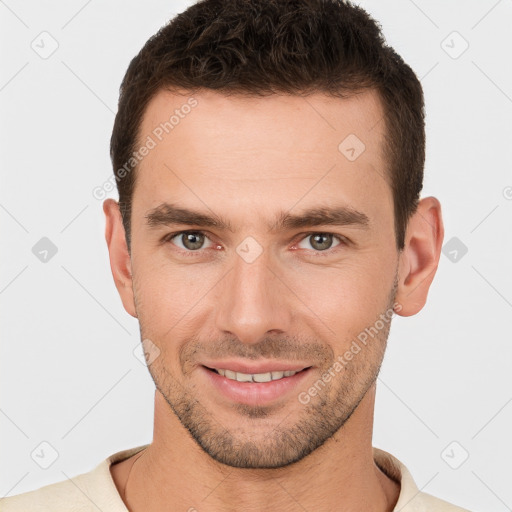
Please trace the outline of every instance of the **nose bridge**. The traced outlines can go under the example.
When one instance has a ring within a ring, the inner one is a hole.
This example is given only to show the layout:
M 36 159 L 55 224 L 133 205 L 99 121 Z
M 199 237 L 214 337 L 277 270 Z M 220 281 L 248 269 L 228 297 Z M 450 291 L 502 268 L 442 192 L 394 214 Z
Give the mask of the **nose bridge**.
M 276 275 L 278 272 L 273 267 L 269 251 L 263 251 L 254 259 L 256 247 L 250 245 L 250 240 L 248 245 L 240 244 L 233 259 L 231 270 L 223 281 L 218 298 L 216 320 L 218 329 L 236 335 L 241 342 L 248 343 L 256 343 L 273 330 L 287 332 L 290 326 L 291 316 L 290 304 L 287 298 L 287 289 Z

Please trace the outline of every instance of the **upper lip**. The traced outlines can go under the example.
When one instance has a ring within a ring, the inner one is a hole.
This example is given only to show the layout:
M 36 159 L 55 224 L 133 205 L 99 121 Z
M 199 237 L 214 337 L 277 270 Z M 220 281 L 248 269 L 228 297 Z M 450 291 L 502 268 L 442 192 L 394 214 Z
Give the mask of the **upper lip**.
M 286 371 L 293 371 L 297 372 L 310 367 L 313 365 L 308 364 L 273 361 L 258 362 L 247 362 L 231 360 L 228 361 L 207 362 L 202 365 L 212 369 L 222 369 L 245 374 L 259 374 L 271 372 Z

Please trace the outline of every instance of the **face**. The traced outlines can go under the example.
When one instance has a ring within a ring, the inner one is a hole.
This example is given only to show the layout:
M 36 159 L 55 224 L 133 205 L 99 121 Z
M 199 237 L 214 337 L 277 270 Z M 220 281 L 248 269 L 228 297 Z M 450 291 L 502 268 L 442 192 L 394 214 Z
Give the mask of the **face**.
M 302 459 L 340 430 L 375 381 L 384 354 L 395 297 L 399 256 L 395 244 L 393 201 L 383 153 L 383 113 L 376 93 L 368 92 L 343 101 L 318 94 L 307 97 L 279 96 L 246 99 L 205 91 L 194 95 L 195 105 L 187 96 L 161 92 L 152 100 L 144 116 L 139 141 L 152 147 L 139 165 L 133 198 L 131 264 L 134 313 L 138 318 L 150 371 L 159 393 L 200 446 L 215 460 L 232 466 L 250 468 L 278 468 Z M 178 110 L 173 126 L 162 125 Z

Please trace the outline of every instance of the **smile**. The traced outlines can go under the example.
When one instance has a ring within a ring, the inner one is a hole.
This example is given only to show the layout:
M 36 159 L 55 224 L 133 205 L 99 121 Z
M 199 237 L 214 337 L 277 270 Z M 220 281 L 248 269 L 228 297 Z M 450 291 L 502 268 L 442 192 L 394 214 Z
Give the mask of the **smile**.
M 302 389 L 301 384 L 313 370 L 311 366 L 300 369 L 295 364 L 295 369 L 278 370 L 274 368 L 270 371 L 254 373 L 248 373 L 222 368 L 214 368 L 202 365 L 198 368 L 205 379 L 210 383 L 213 391 L 231 402 L 241 403 L 254 406 L 268 405 L 277 400 L 293 396 L 293 392 Z
M 214 368 L 213 370 L 219 374 L 231 380 L 235 380 L 239 382 L 255 382 L 260 383 L 273 381 L 292 376 L 300 371 L 275 371 L 263 373 L 248 374 L 239 372 L 235 372 L 231 370 L 227 369 L 220 369 Z

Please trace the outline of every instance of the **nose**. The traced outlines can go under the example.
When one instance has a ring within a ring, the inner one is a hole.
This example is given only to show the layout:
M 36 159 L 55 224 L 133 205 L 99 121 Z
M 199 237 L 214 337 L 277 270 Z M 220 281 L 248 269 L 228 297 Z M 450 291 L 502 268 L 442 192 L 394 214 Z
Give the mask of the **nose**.
M 270 334 L 289 332 L 292 320 L 293 294 L 282 280 L 277 269 L 271 267 L 268 254 L 264 251 L 255 261 L 247 262 L 237 254 L 234 258 L 233 266 L 217 290 L 216 319 L 216 327 L 223 332 L 236 336 L 242 343 L 251 344 L 257 343 Z

